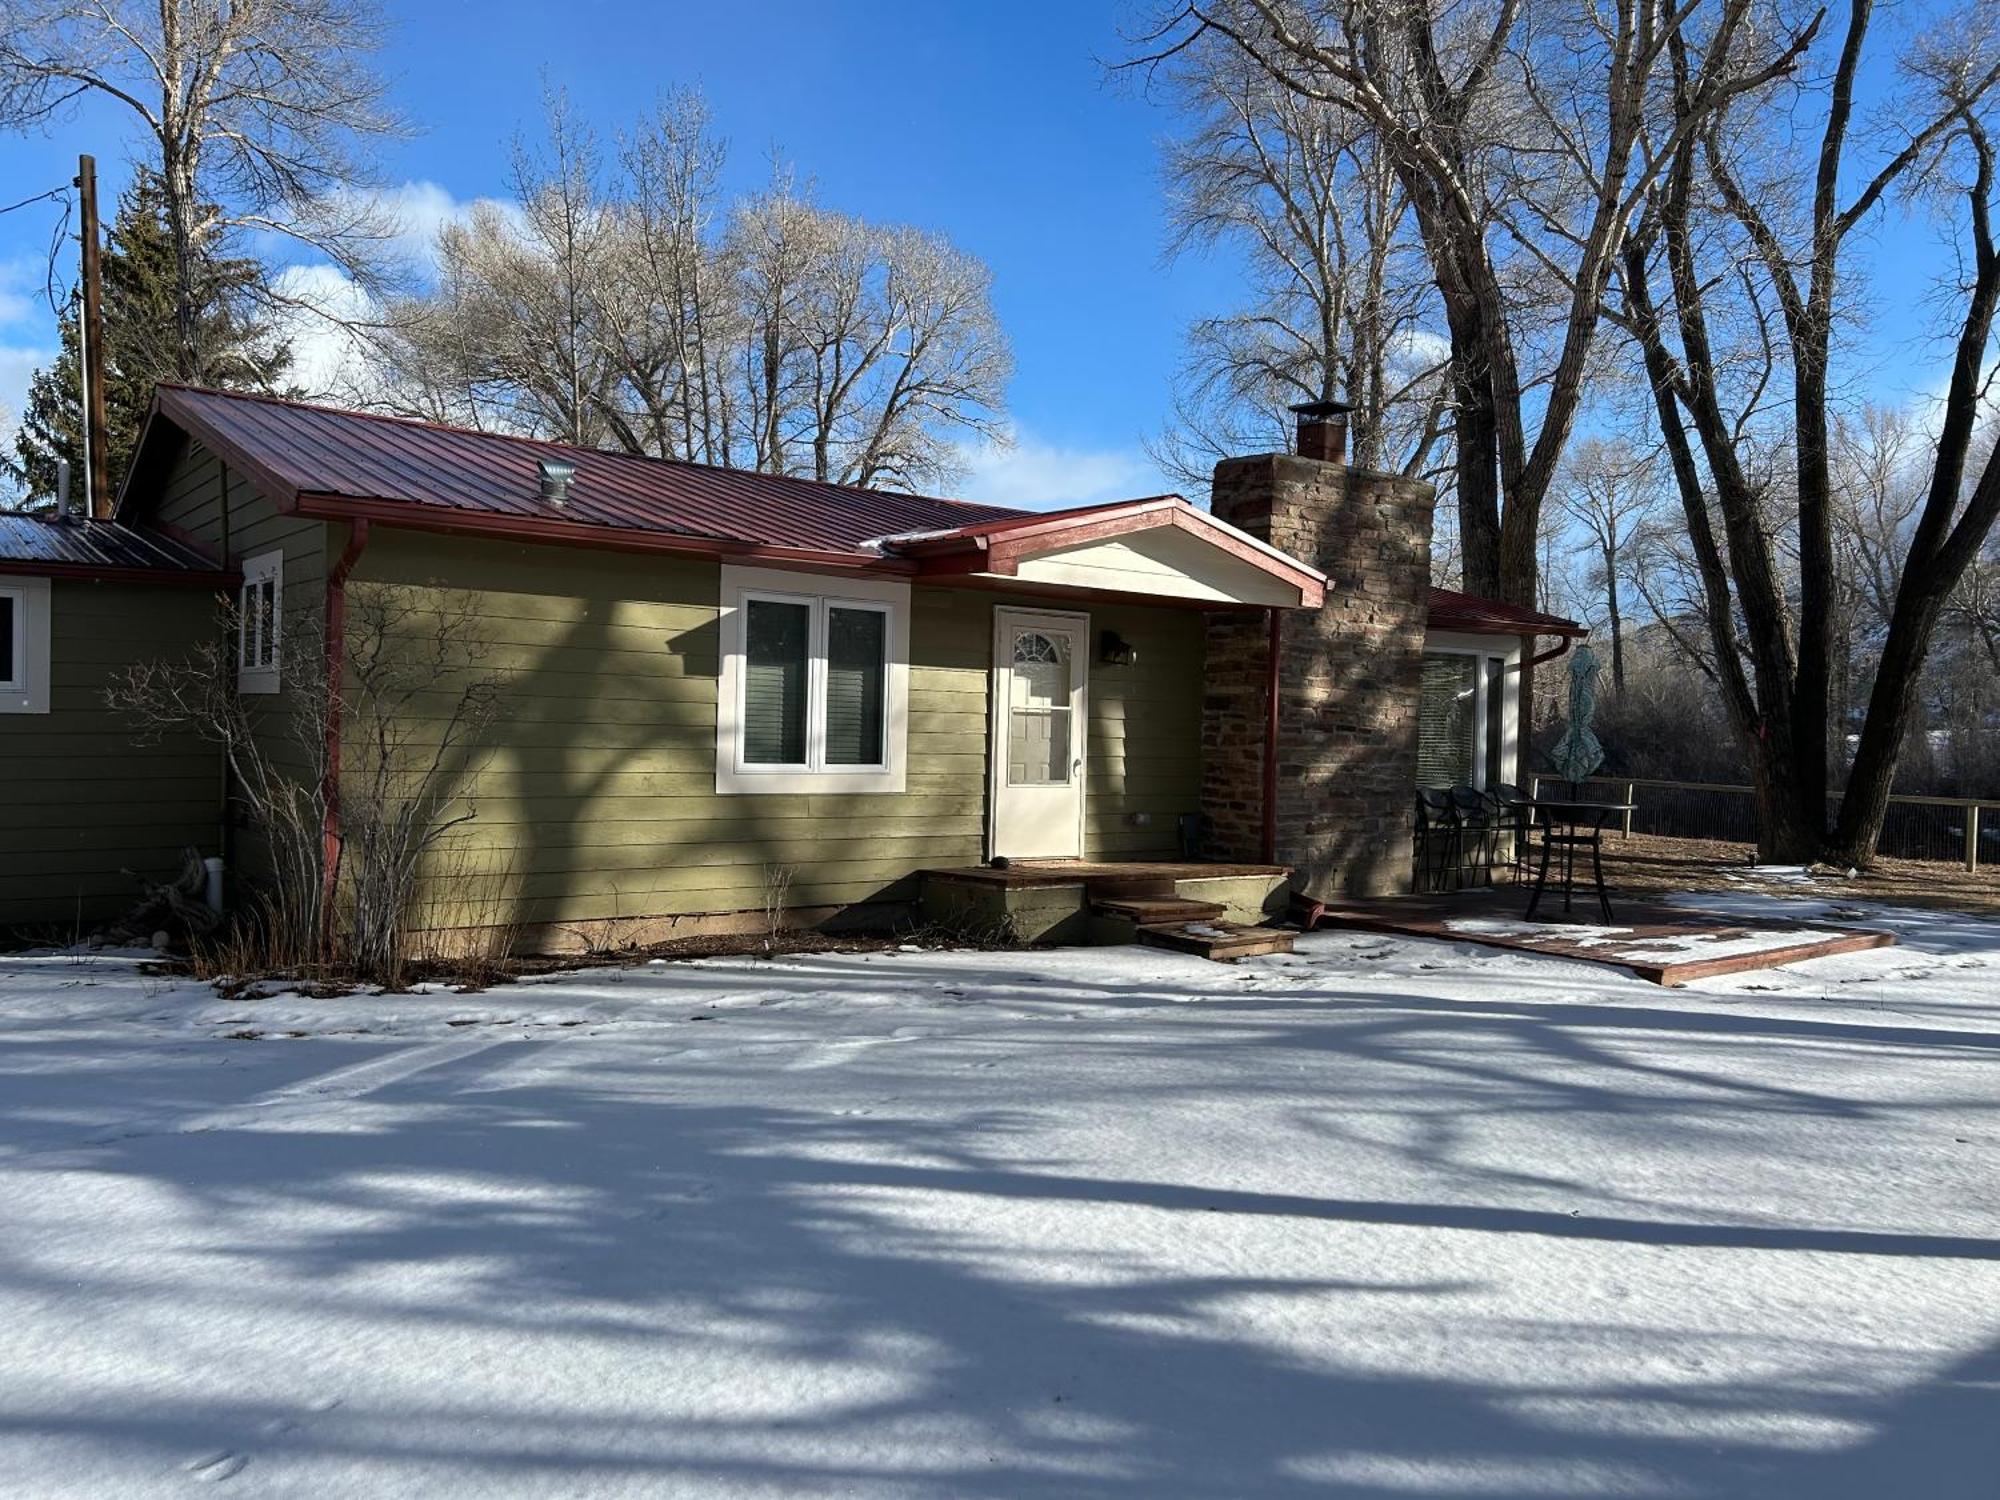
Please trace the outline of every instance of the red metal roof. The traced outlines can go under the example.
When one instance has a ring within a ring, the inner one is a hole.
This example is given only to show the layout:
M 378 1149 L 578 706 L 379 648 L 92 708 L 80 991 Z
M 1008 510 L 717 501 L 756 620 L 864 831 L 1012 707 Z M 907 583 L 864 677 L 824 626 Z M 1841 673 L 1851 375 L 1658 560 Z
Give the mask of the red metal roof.
M 208 556 L 166 533 L 112 521 L 60 518 L 53 512 L 0 512 L 0 573 L 43 576 L 126 577 L 157 577 L 162 581 L 219 582 L 234 576 Z
M 352 501 L 384 501 L 518 520 L 665 534 L 745 545 L 850 552 L 885 534 L 937 530 L 1017 514 L 1005 508 L 665 460 L 239 394 L 162 384 L 157 395 L 157 412 L 236 463 L 288 508 L 305 496 Z M 567 503 L 559 509 L 539 498 L 539 465 L 547 457 L 576 465 Z
M 1434 586 L 1430 591 L 1428 624 L 1431 629 L 1487 634 L 1551 634 L 1580 637 L 1588 634 L 1588 630 L 1575 621 Z
M 1172 510 L 1161 524 L 1183 524 L 1266 555 L 1264 566 L 1313 592 L 1321 575 L 1308 564 L 1241 535 L 1174 495 L 1048 512 L 868 489 L 626 454 L 245 394 L 161 384 L 147 435 L 159 419 L 199 438 L 284 507 L 306 514 L 597 545 L 642 546 L 916 573 L 968 544 L 992 548 L 1005 538 L 1091 527 Z M 1442 589 L 1430 591 L 1431 627 L 1479 633 L 1584 635 L 1575 622 Z M 137 508 L 162 445 L 144 439 L 120 499 L 121 518 Z M 547 457 L 575 465 L 567 502 L 559 508 L 540 498 L 540 463 Z

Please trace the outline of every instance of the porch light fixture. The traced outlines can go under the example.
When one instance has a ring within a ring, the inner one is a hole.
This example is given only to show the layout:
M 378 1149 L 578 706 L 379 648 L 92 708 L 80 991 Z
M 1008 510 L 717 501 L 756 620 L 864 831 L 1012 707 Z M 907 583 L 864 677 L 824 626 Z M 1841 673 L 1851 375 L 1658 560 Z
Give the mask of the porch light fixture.
M 1108 629 L 1100 632 L 1099 659 L 1102 664 L 1116 666 L 1130 665 L 1136 661 L 1136 650 L 1115 631 Z

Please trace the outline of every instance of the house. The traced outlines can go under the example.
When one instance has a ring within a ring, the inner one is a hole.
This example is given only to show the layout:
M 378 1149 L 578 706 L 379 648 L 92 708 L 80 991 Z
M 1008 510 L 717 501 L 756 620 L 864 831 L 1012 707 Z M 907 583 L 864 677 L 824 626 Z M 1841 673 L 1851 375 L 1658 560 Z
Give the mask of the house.
M 216 848 L 222 830 L 221 768 L 215 749 L 182 732 L 135 744 L 135 727 L 110 709 L 104 694 L 114 675 L 163 652 L 187 652 L 214 628 L 216 591 L 233 587 L 234 576 L 215 556 L 158 531 L 69 516 L 0 514 L 0 928 L 42 928 L 51 936 L 75 937 L 133 902 L 140 877 L 159 878 L 178 871 L 184 850 Z
M 503 907 L 533 945 L 636 940 L 754 920 L 778 889 L 797 920 L 865 919 L 919 900 L 923 874 L 1057 860 L 1115 862 L 1204 858 L 1254 869 L 1253 907 L 1293 883 L 1319 893 L 1399 888 L 1409 881 L 1410 803 L 1420 760 L 1468 780 L 1510 779 L 1520 666 L 1540 637 L 1578 634 L 1573 623 L 1429 588 L 1430 488 L 1344 465 L 1340 413 L 1316 407 L 1301 417 L 1300 451 L 1224 461 L 1207 510 L 1174 495 L 1042 513 L 655 460 L 270 399 L 162 386 L 110 523 L 71 523 L 85 535 L 150 540 L 185 583 L 226 584 L 240 601 L 239 684 L 282 730 L 303 676 L 278 672 L 286 619 L 310 610 L 337 640 L 350 592 L 384 584 L 418 591 L 476 619 L 489 666 L 504 678 L 504 711 L 463 790 L 478 814 L 463 832 L 478 861 L 427 896 L 424 925 L 475 925 Z M 190 591 L 112 577 L 108 563 L 71 581 L 116 590 L 123 616 L 70 621 L 65 587 L 42 617 L 82 709 L 91 671 L 186 638 Z M 106 894 L 103 868 L 170 867 L 173 844 L 211 844 L 222 788 L 211 754 L 205 802 L 187 787 L 185 824 L 156 823 L 150 850 L 68 846 L 59 869 L 0 920 L 43 919 Z M 96 720 L 59 731 L 92 756 L 136 769 L 157 753 Z M 255 829 L 235 829 L 233 867 L 256 875 Z M 70 634 L 106 638 L 84 668 Z M 1419 746 L 1419 725 L 1464 742 Z M 7 564 L 33 580 L 33 558 Z

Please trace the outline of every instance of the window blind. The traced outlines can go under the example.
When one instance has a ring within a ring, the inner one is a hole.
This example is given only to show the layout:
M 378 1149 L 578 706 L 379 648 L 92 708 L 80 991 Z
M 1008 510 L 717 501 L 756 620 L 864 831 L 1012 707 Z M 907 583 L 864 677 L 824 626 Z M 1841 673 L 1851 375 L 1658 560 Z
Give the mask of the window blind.
M 831 765 L 880 765 L 883 761 L 883 715 L 886 672 L 886 616 L 878 611 L 831 606 L 828 611 L 828 629 L 825 736 L 826 762 Z
M 1474 772 L 1474 721 L 1477 661 L 1474 657 L 1451 654 L 1431 654 L 1424 657 L 1418 726 L 1417 782 L 1420 787 L 1451 787 L 1471 784 Z
M 744 722 L 742 728 L 743 759 L 750 764 L 802 765 L 806 758 L 806 715 L 811 607 L 805 604 L 752 599 L 747 601 L 744 664 Z

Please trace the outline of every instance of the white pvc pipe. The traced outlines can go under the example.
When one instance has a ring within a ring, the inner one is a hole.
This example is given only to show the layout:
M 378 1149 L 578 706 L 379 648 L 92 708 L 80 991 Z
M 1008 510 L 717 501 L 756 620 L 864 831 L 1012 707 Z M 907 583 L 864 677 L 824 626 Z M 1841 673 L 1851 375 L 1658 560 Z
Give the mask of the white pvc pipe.
M 223 911 L 224 871 L 224 860 L 219 857 L 207 857 L 202 861 L 205 875 L 204 890 L 204 901 L 210 910 L 219 914 Z

